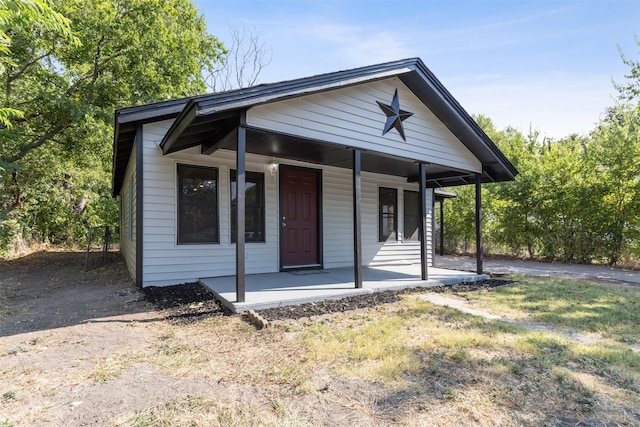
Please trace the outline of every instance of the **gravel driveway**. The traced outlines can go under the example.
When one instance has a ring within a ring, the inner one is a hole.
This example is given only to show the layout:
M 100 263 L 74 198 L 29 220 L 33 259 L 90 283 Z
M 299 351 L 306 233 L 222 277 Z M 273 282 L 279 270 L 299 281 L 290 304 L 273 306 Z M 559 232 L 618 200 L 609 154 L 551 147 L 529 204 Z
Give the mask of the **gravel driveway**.
M 505 260 L 483 260 L 484 272 L 492 274 L 528 274 L 542 276 L 550 276 L 576 279 L 595 280 L 630 284 L 634 286 L 640 286 L 640 271 L 604 266 L 537 262 L 533 261 Z M 469 271 L 476 271 L 476 258 L 446 255 L 445 256 L 436 256 L 435 261 L 436 267 Z

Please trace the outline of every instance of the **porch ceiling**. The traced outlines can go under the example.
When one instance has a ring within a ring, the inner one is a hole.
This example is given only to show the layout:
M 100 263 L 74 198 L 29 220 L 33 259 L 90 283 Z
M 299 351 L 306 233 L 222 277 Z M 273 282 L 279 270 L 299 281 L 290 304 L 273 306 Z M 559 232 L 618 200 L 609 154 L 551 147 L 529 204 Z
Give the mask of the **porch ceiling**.
M 316 164 L 350 169 L 352 165 L 352 151 L 350 146 L 321 141 L 317 141 L 254 128 L 247 128 L 246 152 L 282 159 L 294 160 Z M 217 149 L 236 150 L 237 127 L 230 127 L 229 120 L 225 119 L 218 122 L 202 122 L 194 121 L 192 126 L 186 128 L 176 145 L 183 149 L 200 145 L 202 154 L 213 155 Z M 366 151 L 361 151 L 362 171 L 404 177 L 411 181 L 418 180 L 418 165 L 416 160 Z M 428 187 L 437 187 L 472 183 L 474 175 L 467 171 L 456 170 L 445 166 L 430 164 L 427 168 Z M 211 140 L 217 135 L 219 139 Z

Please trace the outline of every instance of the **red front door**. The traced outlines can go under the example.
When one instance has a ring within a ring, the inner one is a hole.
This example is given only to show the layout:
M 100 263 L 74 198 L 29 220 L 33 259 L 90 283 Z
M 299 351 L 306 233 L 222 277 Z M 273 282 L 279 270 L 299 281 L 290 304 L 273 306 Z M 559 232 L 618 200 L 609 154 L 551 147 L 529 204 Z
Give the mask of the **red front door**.
M 281 266 L 284 268 L 320 265 L 319 232 L 319 172 L 314 170 L 284 167 L 280 168 L 281 234 Z

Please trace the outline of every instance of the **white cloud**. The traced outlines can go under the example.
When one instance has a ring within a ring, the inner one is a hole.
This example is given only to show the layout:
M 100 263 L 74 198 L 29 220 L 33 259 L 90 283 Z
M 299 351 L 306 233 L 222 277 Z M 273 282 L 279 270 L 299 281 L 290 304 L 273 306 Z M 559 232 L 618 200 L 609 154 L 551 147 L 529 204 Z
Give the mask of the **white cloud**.
M 310 23 L 301 23 L 296 32 L 307 39 L 308 43 L 313 44 L 321 43 L 326 46 L 327 51 L 332 52 L 336 59 L 354 66 L 366 65 L 403 58 L 410 56 L 410 50 L 400 36 L 384 31 L 375 31 L 371 29 L 358 26 L 325 22 L 321 19 L 312 19 Z

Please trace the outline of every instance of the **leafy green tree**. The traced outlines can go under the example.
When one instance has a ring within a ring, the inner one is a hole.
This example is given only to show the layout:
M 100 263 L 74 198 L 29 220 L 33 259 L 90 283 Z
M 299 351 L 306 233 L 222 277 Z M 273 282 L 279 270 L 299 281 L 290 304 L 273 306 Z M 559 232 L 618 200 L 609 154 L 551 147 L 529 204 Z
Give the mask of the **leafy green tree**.
M 485 184 L 482 189 L 483 205 L 483 243 L 486 251 L 507 252 L 518 256 L 525 247 L 531 257 L 536 253 L 537 240 L 539 236 L 539 226 L 531 214 L 532 210 L 538 202 L 534 193 L 534 186 L 539 180 L 538 169 L 530 166 L 536 164 L 539 151 L 536 141 L 537 134 L 533 133 L 527 140 L 519 131 L 511 128 L 501 131 L 496 130 L 490 118 L 481 115 L 473 117 L 487 135 L 492 139 L 520 171 L 515 182 L 491 184 Z M 459 196 L 445 203 L 445 244 L 449 251 L 467 251 L 475 246 L 475 189 L 472 185 L 449 189 Z
M 598 220 L 599 232 L 603 240 L 604 254 L 611 264 L 615 264 L 623 255 L 626 247 L 636 257 L 640 256 L 638 244 L 640 240 L 640 105 L 629 105 L 621 104 L 609 109 L 597 128 L 592 134 L 592 143 L 589 147 L 587 160 L 589 168 L 594 172 L 599 192 L 593 201 L 600 213 Z
M 78 44 L 78 39 L 72 34 L 68 19 L 51 9 L 48 4 L 41 0 L 0 0 L 0 72 L 4 73 L 7 66 L 16 66 L 11 57 L 11 37 L 15 30 L 36 28 L 54 33 L 71 43 Z M 11 119 L 22 118 L 24 115 L 23 111 L 3 105 L 0 109 L 0 127 L 12 127 Z
M 105 201 L 109 194 L 111 166 L 112 119 L 115 108 L 201 93 L 205 90 L 203 71 L 212 69 L 224 49 L 221 43 L 207 32 L 204 19 L 189 0 L 54 0 L 48 3 L 36 2 L 69 26 L 78 43 L 69 42 L 69 34 L 54 27 L 30 20 L 2 28 L 10 39 L 0 75 L 3 85 L 3 108 L 24 112 L 9 117 L 11 126 L 0 126 L 0 246 L 20 234 L 25 238 L 33 237 L 51 241 L 67 241 L 74 236 L 73 229 L 78 228 L 79 207 L 84 205 L 91 212 L 97 212 L 95 205 L 112 204 L 100 209 L 113 213 L 116 200 Z M 5 4 L 33 3 L 14 1 Z
M 586 172 L 582 165 L 584 160 L 584 140 L 574 135 L 558 141 L 549 141 L 541 147 L 541 155 L 536 166 L 540 173 L 541 179 L 536 185 L 536 191 L 539 195 L 538 202 L 532 213 L 540 224 L 542 233 L 541 246 L 542 255 L 551 259 L 559 259 L 563 261 L 572 261 L 576 260 L 586 262 L 590 260 L 592 251 L 591 245 L 587 244 L 590 239 L 590 230 L 585 228 L 589 207 L 592 202 L 590 195 L 589 188 L 584 185 L 587 181 Z
M 207 34 L 204 20 L 190 2 L 185 0 L 130 0 L 126 1 L 106 0 L 57 0 L 56 9 L 69 19 L 73 30 L 81 41 L 79 45 L 69 44 L 57 34 L 35 25 L 12 35 L 11 63 L 4 72 L 5 105 L 28 106 L 29 110 L 16 126 L 22 126 L 12 135 L 19 137 L 8 141 L 1 154 L 4 162 L 9 164 L 19 161 L 31 151 L 50 141 L 60 142 L 59 135 L 78 126 L 86 115 L 111 119 L 113 108 L 134 103 L 143 103 L 199 93 L 205 89 L 201 71 L 212 67 L 219 54 L 223 52 L 222 45 L 212 36 Z
M 541 181 L 540 170 L 535 166 L 539 163 L 540 149 L 537 141 L 539 136 L 537 132 L 531 132 L 527 138 L 520 132 L 512 128 L 508 128 L 503 131 L 497 131 L 491 126 L 484 125 L 483 128 L 519 171 L 519 174 L 514 182 L 491 184 L 485 186 L 488 195 L 482 200 L 486 200 L 485 217 L 491 221 L 483 227 L 490 233 L 485 240 L 497 247 L 502 247 L 511 254 L 518 255 L 524 250 L 531 257 L 536 255 L 542 230 L 541 225 L 533 213 L 540 202 L 541 195 L 536 186 Z M 483 125 L 482 121 L 478 122 Z
M 475 237 L 475 188 L 470 185 L 447 189 L 456 193 L 457 197 L 444 202 L 443 208 L 444 212 L 444 229 L 445 227 L 444 240 L 445 248 L 450 252 L 469 252 L 474 247 Z
M 625 75 L 626 82 L 621 84 L 614 81 L 613 82 L 614 87 L 618 90 L 621 100 L 626 101 L 631 101 L 640 99 L 640 61 L 628 57 L 619 48 L 620 52 L 621 58 L 625 65 L 629 66 L 630 68 L 629 74 Z M 640 51 L 640 39 L 636 37 L 635 41 Z
M 623 258 L 638 258 L 640 254 L 640 102 L 640 63 L 622 54 L 623 61 L 632 68 L 625 84 L 614 84 L 620 93 L 621 102 L 607 110 L 598 127 L 587 137 L 572 136 L 559 140 L 539 140 L 539 134 L 532 131 L 526 138 L 518 131 L 509 128 L 498 132 L 489 118 L 481 116 L 475 118 L 478 123 L 520 171 L 514 182 L 485 185 L 483 191 L 484 212 L 483 241 L 488 248 L 513 254 L 527 253 L 529 257 L 541 257 L 586 263 L 596 260 L 606 260 L 611 264 L 617 264 Z M 455 188 L 461 196 L 446 208 L 447 242 L 450 250 L 459 249 L 460 242 L 471 243 L 473 222 L 473 197 L 469 188 Z

